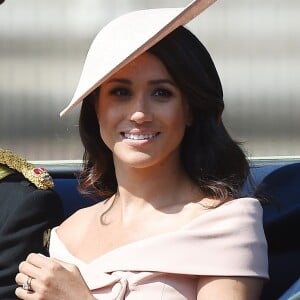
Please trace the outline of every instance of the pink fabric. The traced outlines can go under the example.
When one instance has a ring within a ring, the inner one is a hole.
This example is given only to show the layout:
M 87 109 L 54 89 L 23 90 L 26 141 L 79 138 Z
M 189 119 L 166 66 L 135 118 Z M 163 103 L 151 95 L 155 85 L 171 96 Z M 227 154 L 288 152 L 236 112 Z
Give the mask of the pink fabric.
M 194 219 L 182 228 L 176 231 L 162 234 L 131 243 L 113 250 L 89 263 L 85 263 L 72 255 L 58 237 L 54 228 L 51 233 L 50 246 L 50 256 L 77 265 L 95 297 L 102 300 L 123 299 L 133 300 L 138 299 L 187 300 L 195 300 L 198 276 L 204 275 L 231 276 L 248 276 L 268 278 L 267 246 L 262 224 L 262 208 L 258 200 L 251 198 L 239 198 L 224 204 Z

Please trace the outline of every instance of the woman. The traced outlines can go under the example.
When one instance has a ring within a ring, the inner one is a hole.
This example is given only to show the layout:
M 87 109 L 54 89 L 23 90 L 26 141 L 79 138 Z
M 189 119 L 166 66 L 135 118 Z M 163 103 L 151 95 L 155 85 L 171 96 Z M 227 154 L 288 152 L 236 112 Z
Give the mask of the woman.
M 210 55 L 198 39 L 190 31 L 178 25 L 145 50 L 128 58 L 124 58 L 122 67 L 99 78 L 92 88 L 83 88 L 79 97 L 75 96 L 74 104 L 83 99 L 80 120 L 80 134 L 85 148 L 84 167 L 80 188 L 83 192 L 106 197 L 105 201 L 77 212 L 52 232 L 50 244 L 51 259 L 33 253 L 20 266 L 20 272 L 15 279 L 21 286 L 25 281 L 28 291 L 20 287 L 15 292 L 20 299 L 221 299 L 258 299 L 264 280 L 267 276 L 267 250 L 262 225 L 262 209 L 257 199 L 239 198 L 239 191 L 248 174 L 248 164 L 244 154 L 237 144 L 231 139 L 223 125 L 221 116 L 224 107 L 221 83 Z M 82 74 L 81 82 L 86 79 Z

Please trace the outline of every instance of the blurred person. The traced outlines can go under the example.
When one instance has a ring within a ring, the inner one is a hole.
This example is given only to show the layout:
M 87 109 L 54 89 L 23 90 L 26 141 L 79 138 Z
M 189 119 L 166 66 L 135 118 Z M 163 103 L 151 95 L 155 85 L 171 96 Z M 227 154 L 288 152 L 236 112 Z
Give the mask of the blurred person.
M 0 299 L 5 300 L 16 299 L 15 292 L 16 287 L 15 278 L 19 263 L 25 259 L 29 253 L 34 252 L 42 253 L 49 256 L 47 246 L 50 229 L 59 224 L 63 221 L 63 211 L 61 202 L 57 194 L 52 190 L 53 182 L 46 170 L 36 167 L 11 151 L 0 148 Z
M 83 193 L 106 197 L 105 201 L 78 211 L 58 227 L 52 230 L 50 242 L 50 258 L 32 253 L 20 265 L 16 280 L 20 287 L 16 289 L 16 295 L 22 299 L 167 299 L 226 299 L 258 299 L 264 282 L 268 277 L 267 246 L 262 224 L 262 208 L 259 201 L 253 198 L 241 198 L 239 192 L 248 175 L 249 166 L 243 151 L 227 132 L 221 119 L 224 107 L 222 86 L 211 56 L 203 45 L 184 25 L 208 6 L 209 1 L 196 0 L 183 9 L 154 9 L 133 12 L 117 18 L 101 30 L 94 40 L 88 53 L 81 77 L 73 98 L 63 114 L 82 101 L 79 125 L 81 138 L 85 149 L 80 188 Z M 20 286 L 29 281 L 31 286 L 25 288 Z

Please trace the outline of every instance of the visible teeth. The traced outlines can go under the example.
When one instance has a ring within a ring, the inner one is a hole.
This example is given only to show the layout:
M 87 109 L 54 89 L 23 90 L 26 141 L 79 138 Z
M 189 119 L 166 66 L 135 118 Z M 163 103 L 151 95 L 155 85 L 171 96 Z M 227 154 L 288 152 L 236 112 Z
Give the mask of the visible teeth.
M 124 137 L 127 139 L 138 140 L 147 140 L 152 138 L 155 137 L 155 134 L 132 134 L 124 133 Z

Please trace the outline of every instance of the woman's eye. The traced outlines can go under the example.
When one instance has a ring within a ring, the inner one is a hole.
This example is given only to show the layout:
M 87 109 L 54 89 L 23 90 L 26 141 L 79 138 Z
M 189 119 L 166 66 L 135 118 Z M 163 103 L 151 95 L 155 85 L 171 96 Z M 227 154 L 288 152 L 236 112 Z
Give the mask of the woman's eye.
M 168 98 L 173 96 L 173 94 L 170 90 L 161 88 L 160 89 L 156 89 L 153 93 L 153 96 L 160 97 L 164 97 Z
M 110 93 L 111 95 L 123 97 L 129 96 L 131 95 L 130 90 L 129 90 L 126 88 L 115 88 L 111 90 Z

